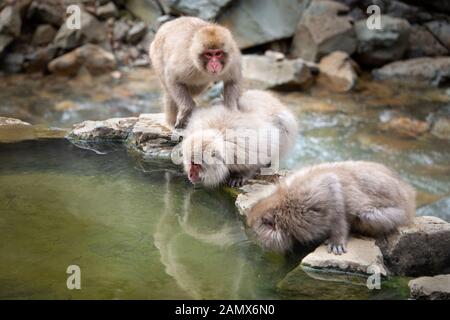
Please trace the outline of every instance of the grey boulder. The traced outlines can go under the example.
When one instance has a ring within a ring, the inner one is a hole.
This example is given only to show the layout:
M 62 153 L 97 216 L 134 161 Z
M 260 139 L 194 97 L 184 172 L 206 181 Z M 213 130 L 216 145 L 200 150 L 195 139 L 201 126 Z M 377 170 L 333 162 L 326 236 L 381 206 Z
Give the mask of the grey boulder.
M 355 59 L 362 64 L 372 66 L 380 66 L 393 61 L 401 59 L 404 55 L 409 45 L 410 25 L 408 21 L 404 19 L 392 17 L 385 15 L 381 15 L 381 29 L 374 29 L 372 30 L 368 28 L 366 19 L 357 21 L 354 26 L 358 43 Z
M 98 44 L 103 42 L 107 40 L 107 34 L 106 27 L 93 16 L 89 13 L 82 10 L 81 13 L 81 29 L 70 29 L 66 23 L 62 24 L 56 35 L 53 44 L 58 48 L 65 50 L 69 50 L 79 46 L 86 43 L 94 43 Z
M 9 5 L 4 8 L 0 13 L 0 33 L 10 35 L 14 37 L 18 37 L 21 31 L 22 23 L 19 10 L 15 6 Z
M 242 61 L 243 74 L 244 78 L 252 81 L 258 87 L 262 89 L 289 87 L 300 87 L 308 85 L 313 79 L 311 71 L 307 63 L 303 59 L 287 60 L 286 59 L 280 60 L 276 57 L 257 55 L 244 55 Z
M 316 61 L 322 57 L 334 51 L 343 51 L 350 55 L 356 50 L 356 43 L 354 30 L 349 17 L 340 15 L 341 13 L 348 12 L 349 8 L 343 4 L 326 0 L 318 0 L 312 2 L 298 23 L 292 43 L 291 56 L 311 61 Z
M 218 18 L 218 22 L 230 29 L 238 44 L 241 49 L 249 48 L 255 46 L 277 40 L 290 37 L 294 34 L 295 27 L 301 15 L 310 1 L 308 0 L 248 0 L 244 1 L 236 1 Z
M 377 241 L 377 245 L 381 248 L 386 266 L 393 274 L 411 276 L 434 275 L 442 273 L 450 268 L 450 224 L 439 218 L 430 216 L 425 216 L 421 217 L 415 217 L 413 226 L 403 227 L 397 232 Z
M 45 45 L 53 41 L 57 31 L 50 25 L 49 24 L 45 24 L 43 25 L 39 25 L 33 35 L 32 42 L 33 44 L 38 45 Z
M 78 48 L 55 59 L 49 63 L 48 68 L 51 72 L 60 75 L 71 76 L 76 74 L 83 65 L 92 75 L 96 75 L 111 71 L 116 68 L 116 61 L 113 54 L 96 45 L 91 44 L 87 44 Z
M 438 86 L 447 83 L 450 78 L 450 57 L 423 57 L 399 61 L 390 63 L 378 69 L 373 70 L 372 73 L 376 80 L 390 80 L 399 82 Z
M 198 17 L 205 20 L 211 20 L 217 17 L 217 16 L 223 9 L 225 7 L 230 4 L 233 0 L 163 0 L 163 2 L 168 11 L 167 13 L 178 15 L 193 16 Z

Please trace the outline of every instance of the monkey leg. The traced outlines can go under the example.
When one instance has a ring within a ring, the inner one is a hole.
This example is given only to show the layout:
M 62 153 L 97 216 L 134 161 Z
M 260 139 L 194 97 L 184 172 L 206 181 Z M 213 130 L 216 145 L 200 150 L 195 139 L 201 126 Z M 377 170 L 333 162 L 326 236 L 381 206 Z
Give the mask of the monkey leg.
M 377 208 L 371 207 L 361 211 L 356 219 L 355 219 L 353 228 L 358 232 L 368 236 L 377 236 L 389 233 L 395 230 L 399 226 L 405 224 L 408 220 L 406 211 L 403 209 L 395 207 Z
M 174 127 L 176 122 L 178 110 L 177 106 L 175 102 L 170 96 L 167 92 L 164 96 L 164 108 L 166 119 L 166 123 L 171 126 Z
M 235 81 L 228 81 L 224 83 L 224 102 L 227 107 L 232 110 L 239 110 L 238 101 L 240 93 L 240 84 Z
M 188 108 L 180 106 L 179 110 L 178 108 L 178 113 L 174 127 L 177 129 L 183 129 L 186 127 L 189 117 L 190 117 L 193 110 L 193 108 Z
M 328 200 L 329 204 L 327 210 L 327 214 L 330 218 L 329 225 L 330 230 L 329 234 L 329 238 L 326 242 L 328 252 L 340 255 L 347 251 L 346 247 L 349 231 L 348 221 L 347 220 L 345 206 L 345 202 L 339 177 L 333 174 L 325 174 L 321 179 L 320 183 L 322 187 L 327 189 L 328 193 Z
M 329 239 L 324 243 L 327 245 L 327 249 L 328 253 L 333 253 L 337 255 L 340 255 L 347 252 L 346 246 L 347 244 L 348 232 L 349 234 L 348 225 L 344 215 L 341 219 L 333 219 L 333 222 L 331 226 L 331 230 Z
M 177 82 L 173 80 L 169 80 L 167 87 L 169 90 L 170 96 L 176 104 L 177 108 L 177 112 L 176 119 L 174 127 L 177 129 L 184 129 L 191 114 L 195 106 L 195 102 L 192 98 L 189 91 L 188 87 L 185 85 Z

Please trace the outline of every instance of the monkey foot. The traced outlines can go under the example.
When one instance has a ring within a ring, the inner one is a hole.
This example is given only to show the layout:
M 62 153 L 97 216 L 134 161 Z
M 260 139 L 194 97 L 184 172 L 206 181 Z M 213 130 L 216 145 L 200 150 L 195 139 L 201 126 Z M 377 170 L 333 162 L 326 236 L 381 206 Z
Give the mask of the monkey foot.
M 328 254 L 329 253 L 332 253 L 336 255 L 340 255 L 347 252 L 346 245 L 345 243 L 332 243 L 328 241 L 326 242 Z

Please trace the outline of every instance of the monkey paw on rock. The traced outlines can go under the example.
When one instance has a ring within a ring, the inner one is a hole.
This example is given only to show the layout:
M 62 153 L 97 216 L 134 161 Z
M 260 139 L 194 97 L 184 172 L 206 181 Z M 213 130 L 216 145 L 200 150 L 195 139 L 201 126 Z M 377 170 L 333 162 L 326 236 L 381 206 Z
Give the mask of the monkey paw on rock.
M 324 243 L 326 244 L 328 253 L 332 253 L 336 255 L 340 255 L 346 253 L 347 251 L 346 245 L 345 241 L 334 241 L 328 240 Z

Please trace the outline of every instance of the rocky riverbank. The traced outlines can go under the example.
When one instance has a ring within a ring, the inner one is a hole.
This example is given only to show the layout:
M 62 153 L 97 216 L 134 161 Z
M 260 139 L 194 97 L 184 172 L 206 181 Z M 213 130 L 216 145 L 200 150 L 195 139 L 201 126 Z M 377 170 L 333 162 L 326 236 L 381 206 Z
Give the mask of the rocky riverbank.
M 411 1 L 319 0 L 245 1 L 229 0 L 209 2 L 194 0 L 179 1 L 161 0 L 136 1 L 132 0 L 70 0 L 2 0 L 0 4 L 0 69 L 6 73 L 52 73 L 63 76 L 73 76 L 85 69 L 94 76 L 127 66 L 136 67 L 149 65 L 147 51 L 155 33 L 161 24 L 182 15 L 190 15 L 216 21 L 230 28 L 244 54 L 244 71 L 249 79 L 262 80 L 261 86 L 275 88 L 287 87 L 300 89 L 315 83 L 337 92 L 345 92 L 354 88 L 361 70 L 371 71 L 374 78 L 434 86 L 445 85 L 450 77 L 450 38 L 450 13 L 445 1 Z M 81 9 L 81 29 L 70 29 L 66 23 L 66 7 L 76 3 Z M 379 29 L 368 29 L 368 18 L 374 20 L 373 13 L 366 10 L 373 3 L 380 9 Z

